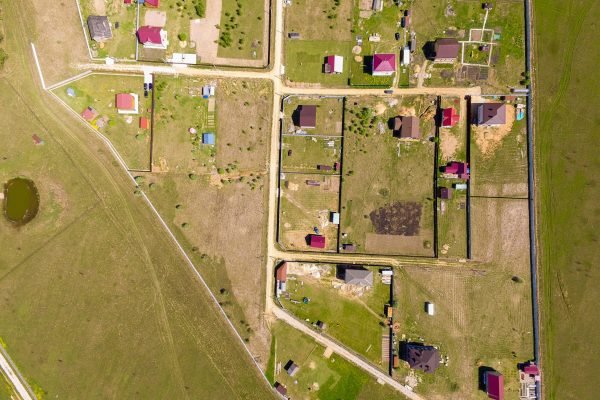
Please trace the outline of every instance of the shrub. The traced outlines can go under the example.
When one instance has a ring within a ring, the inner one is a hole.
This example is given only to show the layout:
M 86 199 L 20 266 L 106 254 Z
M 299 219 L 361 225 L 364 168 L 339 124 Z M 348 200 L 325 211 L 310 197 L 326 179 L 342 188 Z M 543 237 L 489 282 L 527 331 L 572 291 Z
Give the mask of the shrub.
M 3 67 L 5 63 L 8 58 L 8 54 L 3 50 L 5 49 L 0 48 L 0 69 Z
M 186 41 L 187 39 L 187 34 L 185 33 L 182 33 L 178 34 L 178 37 L 180 41 Z

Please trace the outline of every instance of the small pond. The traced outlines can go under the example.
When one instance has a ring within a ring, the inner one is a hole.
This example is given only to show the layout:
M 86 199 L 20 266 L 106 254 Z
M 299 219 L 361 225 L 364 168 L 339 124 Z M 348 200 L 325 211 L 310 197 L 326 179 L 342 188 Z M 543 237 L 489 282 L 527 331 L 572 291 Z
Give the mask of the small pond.
M 25 178 L 18 177 L 10 180 L 4 185 L 4 215 L 10 222 L 16 225 L 22 225 L 27 223 L 33 219 L 37 214 L 39 207 L 39 193 L 33 181 Z

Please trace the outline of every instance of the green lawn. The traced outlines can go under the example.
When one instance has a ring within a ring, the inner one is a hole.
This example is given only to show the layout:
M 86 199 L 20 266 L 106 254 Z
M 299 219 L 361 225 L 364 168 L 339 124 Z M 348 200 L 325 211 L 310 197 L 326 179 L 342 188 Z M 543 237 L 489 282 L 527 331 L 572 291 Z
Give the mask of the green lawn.
M 274 376 L 274 380 L 284 384 L 287 388 L 289 397 L 296 398 L 327 400 L 336 400 L 340 399 L 351 400 L 405 399 L 402 395 L 389 386 L 378 384 L 375 379 L 344 359 L 334 354 L 327 358 L 323 354 L 325 349 L 303 334 L 281 322 L 276 322 L 273 326 L 272 331 L 277 344 L 273 364 L 281 362 L 281 372 Z M 291 359 L 301 367 L 299 371 L 293 378 L 288 376 L 282 367 Z
M 362 98 L 357 105 L 353 105 L 347 109 L 344 149 L 344 164 L 343 169 L 341 230 L 348 235 L 343 241 L 358 245 L 359 251 L 371 253 L 432 255 L 431 246 L 433 239 L 433 183 L 434 143 L 425 139 L 434 132 L 433 117 L 420 118 L 423 141 L 400 141 L 392 136 L 392 132 L 388 127 L 388 120 L 402 112 L 413 112 L 420 115 L 430 107 L 432 99 L 425 97 L 405 97 L 398 99 L 400 103 L 392 107 L 386 106 L 383 101 L 376 98 Z M 419 234 L 413 236 L 387 235 L 383 239 L 380 234 L 375 236 L 375 228 L 369 215 L 377 209 L 397 202 L 413 202 L 422 206 Z M 377 115 L 367 111 L 367 117 L 363 119 L 363 109 L 372 110 L 383 106 L 383 114 Z M 359 99 L 349 99 L 348 104 L 353 104 Z M 384 128 L 383 133 L 379 133 L 380 122 Z
M 351 52 L 352 42 L 347 41 L 329 40 L 286 40 L 285 45 L 285 55 L 286 77 L 291 82 L 319 83 L 323 85 L 332 86 L 346 86 L 348 82 L 352 57 Z M 324 58 L 329 55 L 339 55 L 344 57 L 344 72 L 340 74 L 327 74 L 323 73 Z
M 57 88 L 52 91 L 64 101 L 78 114 L 82 113 L 85 108 L 90 106 L 97 110 L 99 117 L 106 116 L 110 120 L 104 128 L 97 128 L 95 121 L 92 125 L 108 138 L 123 158 L 130 169 L 148 169 L 150 158 L 150 129 L 144 130 L 139 128 L 139 118 L 143 116 L 150 118 L 151 114 L 152 100 L 150 95 L 146 99 L 143 94 L 143 77 L 139 75 L 121 76 L 98 74 L 94 74 L 61 87 Z M 138 95 L 139 101 L 139 113 L 130 115 L 118 114 L 115 104 L 115 96 L 119 93 L 134 93 Z M 70 97 L 67 93 L 68 88 L 75 89 L 75 97 Z
M 302 40 L 313 41 L 325 40 L 324 38 L 334 38 L 340 41 L 347 41 L 352 39 L 352 20 L 354 0 L 294 0 L 291 6 L 284 8 L 286 34 L 290 32 L 295 32 L 300 33 Z
M 104 15 L 108 16 L 112 28 L 113 38 L 100 45 L 91 39 L 89 42 L 93 52 L 92 55 L 101 58 L 110 57 L 118 59 L 127 59 L 131 60 L 135 59 L 136 39 L 136 13 L 137 8 L 135 5 L 125 6 L 122 0 L 108 0 L 104 6 L 104 10 L 97 10 L 94 5 L 98 3 L 93 0 L 79 0 L 84 20 L 85 28 L 89 38 L 89 33 L 87 25 L 87 17 L 91 15 Z M 115 23 L 119 23 L 119 28 L 115 29 Z M 142 6 L 142 13 L 144 9 Z
M 267 21 L 268 16 L 264 6 L 264 2 L 252 0 L 222 0 L 222 13 L 220 25 L 221 31 L 220 33 L 218 55 L 220 57 L 250 59 L 261 59 L 263 56 L 263 52 L 268 51 L 263 32 L 264 25 Z
M 341 160 L 341 138 L 315 137 L 310 137 L 299 135 L 294 136 L 284 136 L 282 143 L 282 171 L 316 173 L 339 174 L 339 170 L 334 172 L 333 165 Z M 319 164 L 331 166 L 333 170 L 327 171 L 321 171 L 316 168 Z
M 382 364 L 382 355 L 381 340 L 383 334 L 387 335 L 389 331 L 386 327 L 382 326 L 385 320 L 382 316 L 384 311 L 384 306 L 389 300 L 389 286 L 381 284 L 376 268 L 374 271 L 374 288 L 361 297 L 351 297 L 346 294 L 341 294 L 340 290 L 332 287 L 332 279 L 335 273 L 335 267 L 333 267 L 332 275 L 322 276 L 320 280 L 308 277 L 299 276 L 294 280 L 288 281 L 287 290 L 290 294 L 292 300 L 302 301 L 303 297 L 311 298 L 308 304 L 295 304 L 285 299 L 281 299 L 283 306 L 301 319 L 313 324 L 320 320 L 328 324 L 325 332 L 364 356 L 383 369 L 387 369 L 387 365 Z
M 538 223 L 541 285 L 540 292 L 542 304 L 542 357 L 544 372 L 544 390 L 546 399 L 589 399 L 597 397 L 594 381 L 600 362 L 597 353 L 600 346 L 600 337 L 597 333 L 600 322 L 599 314 L 594 311 L 600 300 L 600 294 L 595 283 L 599 280 L 598 257 L 598 228 L 600 221 L 597 198 L 598 194 L 598 134 L 600 127 L 597 110 L 600 105 L 600 83 L 595 77 L 600 51 L 599 46 L 589 46 L 600 34 L 600 27 L 593 22 L 600 17 L 599 2 L 591 0 L 558 2 L 549 0 L 534 1 L 534 11 L 536 100 L 535 150 L 537 179 Z M 561 13 L 556 9 L 558 5 L 569 12 Z M 576 365 L 587 365 L 585 369 L 578 369 Z
M 155 78 L 155 91 L 156 89 L 154 124 L 154 167 L 166 172 L 171 169 L 177 169 L 183 172 L 207 172 L 212 170 L 215 164 L 216 146 L 202 145 L 202 132 L 210 132 L 216 133 L 216 124 L 208 128 L 208 100 L 201 97 L 202 86 L 208 82 L 182 78 L 160 77 Z M 192 135 L 189 131 L 193 127 L 197 133 Z M 190 90 L 194 95 L 190 96 Z

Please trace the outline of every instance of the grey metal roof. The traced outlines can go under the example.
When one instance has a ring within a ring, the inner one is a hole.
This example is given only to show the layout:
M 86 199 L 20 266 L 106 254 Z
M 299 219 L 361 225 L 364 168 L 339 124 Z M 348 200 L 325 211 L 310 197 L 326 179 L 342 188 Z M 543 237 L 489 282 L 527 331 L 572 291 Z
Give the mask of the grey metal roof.
M 87 22 L 91 38 L 98 42 L 113 38 L 112 37 L 112 32 L 110 23 L 107 16 L 88 16 Z
M 363 286 L 373 286 L 373 275 L 372 271 L 361 269 L 346 269 L 345 272 L 344 279 L 345 283 L 354 285 Z

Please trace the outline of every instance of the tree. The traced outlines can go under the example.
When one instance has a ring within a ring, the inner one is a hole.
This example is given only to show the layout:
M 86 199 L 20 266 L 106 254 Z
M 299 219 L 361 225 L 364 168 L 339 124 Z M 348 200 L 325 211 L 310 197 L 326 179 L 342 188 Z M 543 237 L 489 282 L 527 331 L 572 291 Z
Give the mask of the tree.
M 181 33 L 177 35 L 179 36 L 178 37 L 181 42 L 182 40 L 182 42 L 187 40 L 187 34 L 185 33 Z

